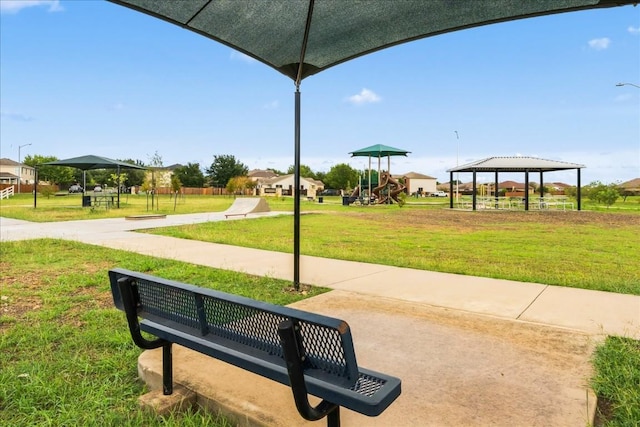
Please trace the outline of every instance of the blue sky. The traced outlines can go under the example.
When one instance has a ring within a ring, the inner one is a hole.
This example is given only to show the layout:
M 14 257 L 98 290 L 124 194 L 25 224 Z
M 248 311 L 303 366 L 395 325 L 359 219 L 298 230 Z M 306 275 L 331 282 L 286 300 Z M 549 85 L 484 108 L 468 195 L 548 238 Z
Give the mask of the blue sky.
M 447 168 L 492 156 L 531 156 L 583 164 L 582 181 L 622 182 L 640 176 L 640 89 L 633 86 L 616 87 L 618 81 L 640 85 L 640 7 L 623 7 L 548 16 L 493 25 L 429 38 L 384 50 L 337 66 L 302 82 L 302 163 L 322 172 L 341 162 L 363 170 L 367 159 L 350 157 L 348 152 L 379 143 L 412 151 L 408 158 L 392 158 L 391 173 L 420 172 L 448 182 Z M 280 73 L 199 35 L 114 4 L 101 1 L 0 1 L 0 156 L 17 160 L 19 145 L 22 157 L 29 154 L 55 155 L 60 159 L 88 154 L 148 161 L 157 152 L 166 164 L 197 162 L 206 168 L 216 154 L 231 154 L 251 168 L 286 168 L 293 163 L 294 84 Z M 545 181 L 575 182 L 575 172 L 556 172 L 545 177 Z

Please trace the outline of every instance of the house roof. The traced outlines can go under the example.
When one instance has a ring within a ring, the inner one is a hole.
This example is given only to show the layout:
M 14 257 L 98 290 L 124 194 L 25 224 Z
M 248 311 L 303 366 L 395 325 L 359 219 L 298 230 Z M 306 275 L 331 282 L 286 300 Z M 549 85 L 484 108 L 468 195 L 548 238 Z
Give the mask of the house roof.
M 4 178 L 17 179 L 18 177 L 18 176 L 8 172 L 0 172 L 0 178 Z
M 248 172 L 248 176 L 252 178 L 271 178 L 276 177 L 279 175 L 274 172 L 271 170 L 267 170 L 255 169 Z
M 426 175 L 415 172 L 410 172 L 399 176 L 402 177 L 412 179 L 436 179 L 436 178 Z
M 640 178 L 636 178 L 619 184 L 619 187 L 626 188 L 624 189 L 640 188 Z
M 273 184 L 293 178 L 295 176 L 292 174 L 286 174 L 288 175 L 277 176 L 270 178 L 260 179 L 258 180 L 260 183 L 273 185 Z M 311 178 L 300 177 L 300 179 L 317 185 L 325 185 L 321 182 Z
M 18 166 L 19 164 L 19 163 L 8 158 L 0 158 L 0 165 L 5 166 Z
M 447 172 L 492 172 L 497 171 L 502 172 L 551 171 L 586 168 L 586 165 L 529 157 L 513 156 L 515 157 L 492 157 L 463 165 L 447 170 Z

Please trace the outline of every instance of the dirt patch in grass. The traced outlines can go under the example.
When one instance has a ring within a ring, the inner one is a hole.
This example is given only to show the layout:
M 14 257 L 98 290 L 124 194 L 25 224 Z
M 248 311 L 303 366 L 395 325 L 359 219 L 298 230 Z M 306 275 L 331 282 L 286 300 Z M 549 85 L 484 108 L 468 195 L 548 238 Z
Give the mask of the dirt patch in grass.
M 366 212 L 355 212 L 350 214 L 374 222 L 388 222 L 392 216 L 397 221 L 397 217 L 401 216 L 403 224 L 411 224 L 412 227 L 429 229 L 440 226 L 445 227 L 454 227 L 464 230 L 472 231 L 486 228 L 493 225 L 503 230 L 517 229 L 520 224 L 544 224 L 549 226 L 560 225 L 589 225 L 615 227 L 640 226 L 640 215 L 632 214 L 585 211 L 531 211 L 527 212 L 501 211 L 494 211 L 488 210 L 463 212 L 458 210 L 441 209 L 435 210 L 412 209 L 408 208 L 382 214 L 376 211 Z

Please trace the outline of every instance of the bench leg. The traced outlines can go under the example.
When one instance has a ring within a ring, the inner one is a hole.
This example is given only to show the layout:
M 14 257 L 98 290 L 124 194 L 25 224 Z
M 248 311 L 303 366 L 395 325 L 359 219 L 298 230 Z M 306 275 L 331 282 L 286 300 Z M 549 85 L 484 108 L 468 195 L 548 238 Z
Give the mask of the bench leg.
M 168 342 L 162 346 L 163 360 L 163 395 L 171 395 L 173 391 L 172 359 L 172 343 Z
M 327 427 L 340 427 L 340 408 L 338 405 L 336 408 L 327 415 Z
M 314 408 L 309 404 L 308 395 L 304 378 L 303 362 L 301 358 L 300 344 L 301 342 L 298 331 L 291 320 L 285 320 L 279 324 L 278 331 L 283 348 L 285 361 L 287 366 L 287 370 L 297 410 L 303 418 L 310 421 L 317 421 L 327 416 L 327 422 L 329 427 L 339 427 L 340 423 L 339 410 L 339 405 L 323 400 Z

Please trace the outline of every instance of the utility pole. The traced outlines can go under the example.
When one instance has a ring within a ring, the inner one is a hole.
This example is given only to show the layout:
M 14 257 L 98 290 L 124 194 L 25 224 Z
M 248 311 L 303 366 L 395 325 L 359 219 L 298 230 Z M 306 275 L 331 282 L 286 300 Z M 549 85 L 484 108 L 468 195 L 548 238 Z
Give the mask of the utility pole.
M 28 144 L 19 145 L 18 150 L 18 166 L 19 170 L 18 177 L 18 189 L 17 191 L 19 195 L 21 191 L 22 172 L 21 155 L 21 148 L 24 147 L 32 145 L 32 143 L 28 143 Z

